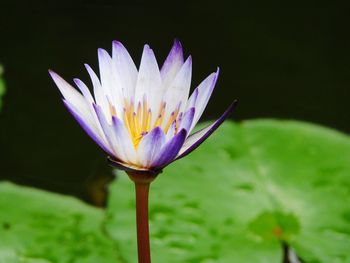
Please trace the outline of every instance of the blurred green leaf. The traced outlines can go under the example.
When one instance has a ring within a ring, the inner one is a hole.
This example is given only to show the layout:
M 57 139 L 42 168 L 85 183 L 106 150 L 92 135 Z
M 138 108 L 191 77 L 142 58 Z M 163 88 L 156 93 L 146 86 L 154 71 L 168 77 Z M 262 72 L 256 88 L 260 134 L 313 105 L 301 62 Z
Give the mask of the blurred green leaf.
M 104 215 L 103 211 L 84 204 L 76 199 L 33 189 L 18 186 L 8 183 L 0 183 L 0 263 L 72 263 L 123 262 L 118 260 L 119 256 L 116 246 L 103 232 L 103 223 Z
M 341 263 L 350 262 L 350 140 L 348 136 L 332 130 L 304 123 L 266 120 L 239 123 L 227 123 L 196 151 L 187 157 L 169 166 L 151 186 L 150 213 L 152 240 L 153 262 L 168 263 L 282 263 L 282 242 L 289 244 L 306 263 Z M 106 217 L 104 211 L 89 206 L 73 198 L 6 183 L 0 183 L 0 263 L 136 263 L 136 239 L 133 185 L 125 174 L 121 174 L 110 188 L 109 208 Z
M 4 72 L 2 65 L 0 65 L 0 110 L 2 106 L 2 97 L 5 93 L 5 83 L 3 79 L 3 70 Z
M 227 123 L 196 151 L 189 156 L 176 162 L 167 168 L 151 186 L 150 208 L 152 247 L 154 262 L 181 263 L 215 262 L 226 263 L 282 263 L 282 242 L 288 243 L 304 261 L 312 263 L 350 262 L 350 140 L 348 136 L 332 130 L 304 123 L 289 121 L 258 120 L 244 122 L 240 124 Z M 133 185 L 123 173 L 112 186 L 109 205 L 107 229 L 111 236 L 115 239 L 126 262 L 135 262 L 136 252 Z

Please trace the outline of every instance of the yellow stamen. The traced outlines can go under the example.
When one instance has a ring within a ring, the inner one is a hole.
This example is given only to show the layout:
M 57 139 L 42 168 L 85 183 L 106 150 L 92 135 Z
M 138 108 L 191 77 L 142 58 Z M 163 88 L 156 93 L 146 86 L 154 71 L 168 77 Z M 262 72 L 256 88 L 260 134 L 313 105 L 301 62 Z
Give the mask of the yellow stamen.
M 152 114 L 154 114 L 149 107 L 146 97 L 144 97 L 142 102 L 138 102 L 136 110 L 133 100 L 124 99 L 124 109 L 123 118 L 125 126 L 129 133 L 133 143 L 136 150 L 139 144 L 143 137 L 152 129 L 156 127 L 162 127 L 162 122 L 167 121 L 165 126 L 164 133 L 167 133 L 172 123 L 175 121 L 175 132 L 177 132 L 178 126 L 178 122 L 179 108 L 176 109 L 171 115 L 168 120 L 164 120 L 165 114 L 166 103 L 162 102 L 159 109 L 158 116 L 154 124 L 151 123 L 152 119 Z M 116 115 L 115 109 L 110 103 L 110 109 L 112 116 Z
M 141 109 L 141 105 L 139 102 L 138 106 L 136 115 L 135 113 L 134 116 L 134 125 L 136 130 L 136 134 L 140 134 L 142 131 L 141 114 L 142 110 Z
M 164 132 L 167 133 L 171 125 L 175 119 L 176 119 L 179 112 L 178 108 L 176 111 L 172 112 L 172 113 L 165 127 Z
M 146 98 L 144 98 L 143 101 L 143 111 L 142 126 L 142 131 L 147 131 L 147 127 L 148 111 L 148 107 Z
M 150 109 L 149 108 L 147 115 L 145 128 L 144 132 L 148 132 L 150 129 L 151 121 L 152 117 L 152 113 Z
M 124 112 L 123 119 L 126 127 L 129 133 L 132 135 L 133 133 L 130 126 L 129 121 L 127 116 L 128 116 L 127 110 L 124 108 Z
M 133 138 L 133 143 L 135 148 L 137 149 L 140 142 L 143 136 L 141 133 L 139 136 L 138 134 L 138 136 Z

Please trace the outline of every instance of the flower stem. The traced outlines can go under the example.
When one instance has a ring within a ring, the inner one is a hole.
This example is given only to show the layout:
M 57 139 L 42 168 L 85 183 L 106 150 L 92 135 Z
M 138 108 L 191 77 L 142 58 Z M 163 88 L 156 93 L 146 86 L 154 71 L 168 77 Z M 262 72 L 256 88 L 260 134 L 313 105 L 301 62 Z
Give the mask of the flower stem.
M 149 190 L 151 182 L 156 178 L 156 176 L 152 176 L 145 174 L 138 174 L 128 173 L 129 177 L 133 181 L 135 185 L 136 201 L 136 214 L 137 232 L 138 254 L 138 263 L 151 263 L 150 243 L 149 232 L 148 204 Z
M 148 201 L 150 182 L 135 182 L 136 202 L 136 215 L 137 229 L 138 251 L 138 263 L 151 263 L 150 245 L 149 234 L 148 210 Z

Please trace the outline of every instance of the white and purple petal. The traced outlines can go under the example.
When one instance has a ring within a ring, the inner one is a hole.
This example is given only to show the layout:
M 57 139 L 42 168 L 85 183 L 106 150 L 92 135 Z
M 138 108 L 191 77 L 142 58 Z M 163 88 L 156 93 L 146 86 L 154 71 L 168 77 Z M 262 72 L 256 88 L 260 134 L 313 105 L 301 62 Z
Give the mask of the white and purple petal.
M 187 131 L 184 129 L 182 129 L 169 141 L 163 145 L 163 146 L 155 157 L 153 163 L 151 164 L 152 168 L 156 170 L 161 169 L 173 161 L 176 157 L 184 143 L 187 135 Z
M 138 152 L 140 162 L 143 167 L 150 167 L 152 163 L 156 157 L 159 151 L 160 151 L 166 140 L 165 135 L 163 131 L 160 127 L 156 127 L 146 135 L 142 138 L 139 144 L 137 152 Z
M 110 56 L 106 50 L 99 48 L 98 51 L 98 55 L 100 74 L 101 84 L 104 96 L 108 98 L 113 105 L 120 105 L 124 102 L 124 98 L 122 92 L 122 85 L 117 77 L 115 73 L 115 67 Z M 119 115 L 121 112 L 121 107 L 117 107 L 116 110 Z
M 177 74 L 174 80 L 166 91 L 164 97 L 163 101 L 167 104 L 165 112 L 165 119 L 168 119 L 175 110 L 179 105 L 179 112 L 183 112 L 185 109 L 189 94 L 191 82 L 192 72 L 192 59 L 190 55 Z
M 64 104 L 68 110 L 73 116 L 86 133 L 94 140 L 96 144 L 100 146 L 107 154 L 113 156 L 113 151 L 102 134 L 99 134 L 99 132 L 97 128 L 88 120 L 80 113 L 79 112 L 71 103 L 66 100 L 63 100 Z
M 84 64 L 87 71 L 88 71 L 91 81 L 93 85 L 93 90 L 94 96 L 96 103 L 97 104 L 101 107 L 106 116 L 110 116 L 109 107 L 108 101 L 106 95 L 103 90 L 101 84 L 101 83 L 98 77 L 94 71 L 88 64 Z
M 91 114 L 98 129 L 100 134 L 102 134 L 104 133 L 102 128 L 100 124 L 95 110 L 93 105 L 95 104 L 95 101 L 90 92 L 90 91 L 86 85 L 79 79 L 75 78 L 74 81 L 77 86 L 82 93 L 85 99 L 86 100 L 91 112 Z
M 124 124 L 120 119 L 113 115 L 112 120 L 113 129 L 115 133 L 121 148 L 122 148 L 125 153 L 126 157 L 130 164 L 137 164 L 139 161 L 132 141 L 130 135 L 127 130 Z
M 210 125 L 195 133 L 189 136 L 183 145 L 176 159 L 179 159 L 184 157 L 190 153 L 194 150 L 208 138 L 224 121 L 230 114 L 234 109 L 237 104 L 237 103 L 236 99 L 228 108 L 223 114 L 220 118 Z
M 130 55 L 124 46 L 118 41 L 113 41 L 112 48 L 112 59 L 115 67 L 116 77 L 120 79 L 121 87 L 123 91 L 124 98 L 130 98 L 134 97 L 137 78 L 138 72 L 134 62 Z
M 170 85 L 176 76 L 178 72 L 181 68 L 184 62 L 183 51 L 181 43 L 176 38 L 172 47 L 172 48 L 167 57 L 161 69 L 161 71 L 162 85 L 166 88 Z
M 188 103 L 187 108 L 189 107 L 193 107 L 193 102 L 195 103 L 196 113 L 190 130 L 192 130 L 199 120 L 203 113 L 206 107 L 211 96 L 218 78 L 219 72 L 219 67 L 216 72 L 211 74 L 203 81 L 201 83 L 196 89 L 191 96 Z
M 100 106 L 93 104 L 94 109 L 98 118 L 98 120 L 101 126 L 111 150 L 112 150 L 113 154 L 112 156 L 117 159 L 126 161 L 128 159 L 123 148 L 119 141 L 118 135 L 116 131 L 113 127 L 113 126 L 109 124 Z
M 180 125 L 179 130 L 184 129 L 186 130 L 188 135 L 189 135 L 190 129 L 193 122 L 193 121 L 195 114 L 195 108 L 193 107 L 189 109 L 185 112 L 185 113 L 181 120 L 181 121 Z
M 175 119 L 170 126 L 166 134 L 166 141 L 169 141 L 170 140 L 175 136 L 176 132 L 176 128 L 177 120 Z
M 147 45 L 145 45 L 142 56 L 138 76 L 136 85 L 135 96 L 135 103 L 142 102 L 145 96 L 152 113 L 152 119 L 151 124 L 153 124 L 158 115 L 159 106 L 164 92 L 163 91 L 161 85 L 161 78 L 160 73 L 156 59 L 152 49 Z
M 121 161 L 126 162 L 133 164 L 136 164 L 138 161 L 134 147 L 129 134 L 126 129 L 124 125 L 116 116 L 112 116 L 111 121 L 108 121 L 103 113 L 101 108 L 97 105 L 94 105 L 94 108 L 98 117 L 99 123 L 100 123 L 106 138 L 106 139 L 110 146 L 113 154 L 111 156 L 121 160 Z
M 92 96 L 90 91 L 84 82 L 77 78 L 76 78 L 74 79 L 73 79 L 75 83 L 81 92 L 88 103 L 92 105 L 92 103 L 95 103 L 93 96 Z
M 89 111 L 88 103 L 87 102 L 81 93 L 80 93 L 61 77 L 58 74 L 51 70 L 49 70 L 49 73 L 54 81 L 56 85 L 59 89 L 64 98 L 77 109 L 85 114 L 87 114 Z
M 188 101 L 187 100 L 187 104 L 186 109 L 188 109 L 196 106 L 196 100 L 197 102 L 199 92 L 198 89 L 195 89 L 191 95 Z

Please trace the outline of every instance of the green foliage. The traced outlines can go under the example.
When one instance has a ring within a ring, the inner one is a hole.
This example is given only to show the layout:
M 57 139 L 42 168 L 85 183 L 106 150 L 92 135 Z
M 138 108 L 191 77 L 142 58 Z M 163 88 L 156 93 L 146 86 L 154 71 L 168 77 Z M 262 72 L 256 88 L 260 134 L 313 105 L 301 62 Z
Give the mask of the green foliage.
M 306 263 L 345 263 L 350 261 L 350 140 L 347 136 L 332 130 L 304 123 L 267 120 L 244 122 L 240 124 L 227 123 L 195 152 L 169 166 L 152 185 L 150 200 L 150 216 L 153 262 L 180 263 L 282 263 L 282 242 L 291 245 Z M 6 183 L 0 183 L 0 254 L 0 263 L 107 263 L 112 262 L 127 263 L 136 262 L 136 239 L 133 185 L 124 173 L 120 174 L 110 188 L 110 197 L 106 217 L 104 211 L 90 207 L 75 199 Z
M 2 106 L 2 97 L 5 93 L 5 83 L 2 77 L 3 73 L 3 68 L 0 64 L 0 110 Z
M 0 263 L 75 263 L 118 262 L 119 255 L 115 245 L 104 233 L 102 228 L 104 215 L 103 211 L 88 206 L 79 201 L 72 198 L 59 195 L 13 185 L 8 183 L 0 183 Z
M 153 257 L 155 262 L 197 262 L 282 263 L 282 242 L 289 243 L 306 262 L 350 262 L 350 141 L 348 137 L 335 131 L 304 123 L 267 120 L 245 122 L 241 124 L 227 123 L 202 146 L 189 156 L 169 166 L 151 186 L 150 209 Z M 134 203 L 133 187 L 125 176 L 121 176 L 112 186 L 107 229 L 112 237 L 119 243 L 122 255 L 128 263 L 135 259 Z

